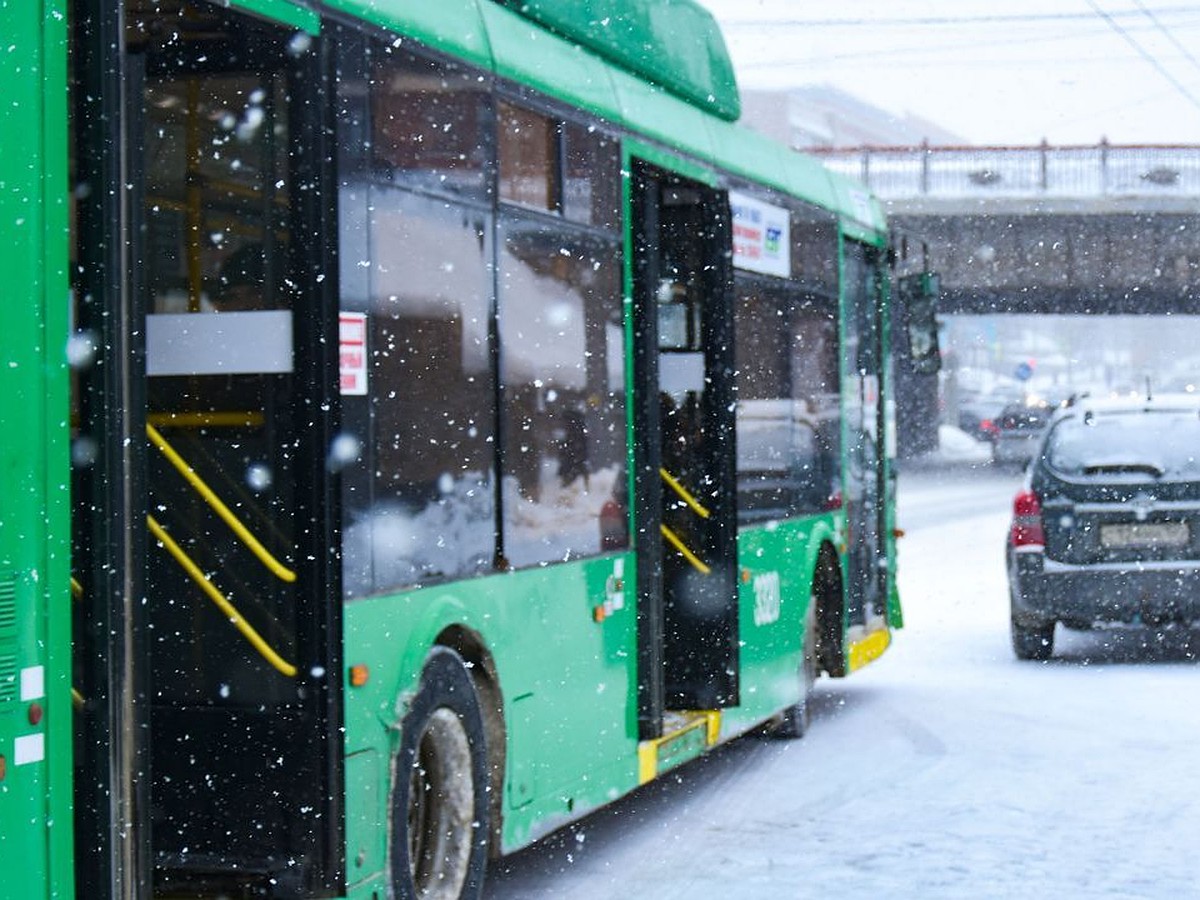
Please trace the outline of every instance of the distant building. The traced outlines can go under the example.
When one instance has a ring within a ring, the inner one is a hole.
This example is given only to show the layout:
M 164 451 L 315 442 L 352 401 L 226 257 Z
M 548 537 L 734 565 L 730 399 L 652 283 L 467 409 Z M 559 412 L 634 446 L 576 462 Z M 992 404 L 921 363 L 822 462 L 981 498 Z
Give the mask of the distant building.
M 837 88 L 823 85 L 780 90 L 741 90 L 742 124 L 797 149 L 874 146 L 916 146 L 924 142 L 944 146 L 967 145 L 966 139 L 910 113 L 900 117 L 865 102 Z

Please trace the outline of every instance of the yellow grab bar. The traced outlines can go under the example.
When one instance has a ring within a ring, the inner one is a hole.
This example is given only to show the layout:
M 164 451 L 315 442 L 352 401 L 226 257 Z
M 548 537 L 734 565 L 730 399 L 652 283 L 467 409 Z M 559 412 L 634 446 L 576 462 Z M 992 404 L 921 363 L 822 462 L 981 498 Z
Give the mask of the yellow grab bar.
M 260 411 L 248 411 L 151 413 L 146 416 L 149 423 L 156 426 L 160 425 L 186 427 L 261 427 L 265 418 Z
M 691 552 L 675 532 L 664 524 L 659 527 L 662 534 L 691 565 L 703 574 L 707 575 L 711 573 L 711 568 Z
M 147 436 L 197 492 L 265 566 L 282 581 L 292 584 L 296 579 L 295 573 L 279 562 L 249 531 L 165 439 L 152 424 L 146 423 Z
M 660 474 L 663 479 L 685 502 L 690 508 L 703 518 L 709 518 L 710 512 L 691 494 L 664 468 L 660 468 Z
M 285 676 L 294 677 L 298 671 L 295 667 L 281 658 L 249 623 L 245 621 L 237 610 L 211 582 L 187 554 L 169 535 L 151 515 L 147 515 L 147 521 L 151 532 L 154 536 L 174 558 L 191 578 L 217 606 L 228 619 L 265 660 Z

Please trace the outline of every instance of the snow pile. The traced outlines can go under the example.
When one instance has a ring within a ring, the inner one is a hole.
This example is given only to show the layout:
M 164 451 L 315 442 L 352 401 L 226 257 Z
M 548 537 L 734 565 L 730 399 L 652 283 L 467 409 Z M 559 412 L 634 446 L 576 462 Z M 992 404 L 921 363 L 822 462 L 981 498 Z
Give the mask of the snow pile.
M 905 468 L 934 469 L 943 467 L 991 465 L 992 457 L 992 448 L 990 444 L 977 440 L 956 426 L 942 425 L 938 429 L 938 448 L 926 454 L 904 460 Z
M 940 425 L 938 431 L 939 448 L 935 456 L 947 462 L 985 463 L 991 460 L 992 452 L 990 444 L 976 440 L 956 426 Z

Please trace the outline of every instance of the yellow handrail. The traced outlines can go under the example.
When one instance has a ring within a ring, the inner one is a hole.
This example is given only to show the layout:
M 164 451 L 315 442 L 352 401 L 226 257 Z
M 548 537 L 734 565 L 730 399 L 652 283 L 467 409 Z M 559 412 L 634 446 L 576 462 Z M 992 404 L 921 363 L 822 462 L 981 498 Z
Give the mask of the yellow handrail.
M 660 524 L 660 529 L 662 534 L 691 565 L 703 574 L 707 575 L 711 573 L 711 568 L 701 560 L 688 548 L 674 531 L 664 524 Z
M 277 670 L 288 677 L 294 677 L 297 673 L 296 667 L 282 659 L 275 651 L 241 615 L 238 611 L 211 582 L 188 555 L 169 535 L 152 515 L 147 515 L 147 521 L 151 532 L 154 536 L 254 648 L 268 662 Z
M 196 491 L 233 531 L 260 561 L 281 580 L 287 583 L 296 581 L 296 574 L 278 561 L 249 531 L 165 439 L 152 424 L 147 423 L 146 428 L 148 436 L 155 445 Z
M 240 410 L 238 411 L 206 412 L 179 412 L 151 413 L 147 415 L 147 421 L 155 426 L 206 427 L 260 427 L 265 420 L 261 411 Z
M 703 518 L 709 518 L 710 512 L 691 494 L 684 488 L 680 482 L 676 479 L 664 468 L 660 468 L 660 474 L 663 479 L 685 502 L 694 511 Z

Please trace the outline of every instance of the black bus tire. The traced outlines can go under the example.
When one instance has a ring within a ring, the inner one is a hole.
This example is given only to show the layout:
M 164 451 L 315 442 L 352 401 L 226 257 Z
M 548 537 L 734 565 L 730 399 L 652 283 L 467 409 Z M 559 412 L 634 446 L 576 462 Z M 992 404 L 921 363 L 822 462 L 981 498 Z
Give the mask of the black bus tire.
M 840 566 L 837 557 L 832 548 L 826 545 L 820 553 L 814 576 L 812 592 L 817 608 L 817 665 L 818 671 L 825 671 L 830 677 L 839 678 L 847 675 L 844 651 L 843 616 L 846 602 L 844 595 Z
M 812 695 L 818 672 L 817 653 L 817 598 L 815 594 L 811 598 L 806 616 L 802 646 L 802 656 L 800 673 L 802 694 L 798 702 L 784 711 L 780 722 L 773 732 L 776 737 L 787 739 L 797 739 L 803 737 L 811 723 Z
M 474 900 L 482 895 L 490 835 L 487 756 L 483 718 L 474 685 L 462 658 L 450 648 L 438 647 L 429 656 L 417 694 L 401 725 L 401 745 L 395 760 L 392 812 L 391 870 L 396 900 Z

